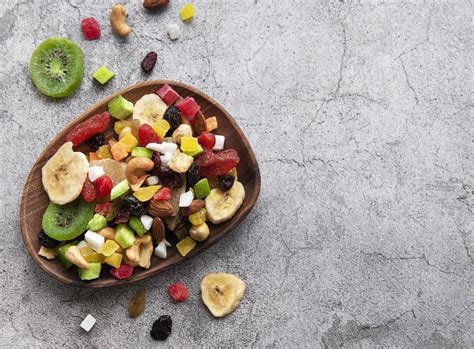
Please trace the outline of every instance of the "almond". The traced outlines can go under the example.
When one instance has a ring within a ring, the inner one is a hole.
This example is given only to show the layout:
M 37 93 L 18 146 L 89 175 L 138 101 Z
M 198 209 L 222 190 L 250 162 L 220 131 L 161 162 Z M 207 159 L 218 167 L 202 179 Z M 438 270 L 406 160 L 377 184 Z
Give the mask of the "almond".
M 144 0 L 143 5 L 145 8 L 150 9 L 159 9 L 163 8 L 168 5 L 169 1 L 170 0 Z
M 153 237 L 158 243 L 164 240 L 165 236 L 165 229 L 164 225 L 162 221 L 159 217 L 155 217 L 153 220 L 151 231 Z
M 199 110 L 195 118 L 195 122 L 193 127 L 196 134 L 199 135 L 203 132 L 206 131 L 207 127 L 206 120 L 203 113 L 200 111 Z
M 153 216 L 158 217 L 165 217 L 172 216 L 173 214 L 173 208 L 172 203 L 168 200 L 158 200 L 152 199 L 149 203 L 148 209 L 148 213 Z
M 182 207 L 180 210 L 181 215 L 186 216 L 188 216 L 197 212 L 202 208 L 204 207 L 204 201 L 199 199 L 194 199 L 188 207 Z

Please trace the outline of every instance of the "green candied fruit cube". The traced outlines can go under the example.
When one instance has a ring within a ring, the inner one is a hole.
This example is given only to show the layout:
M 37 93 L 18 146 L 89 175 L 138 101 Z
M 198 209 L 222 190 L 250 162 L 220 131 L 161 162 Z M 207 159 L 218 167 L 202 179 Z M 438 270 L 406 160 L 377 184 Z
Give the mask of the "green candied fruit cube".
M 57 251 L 57 257 L 59 261 L 63 266 L 64 268 L 69 269 L 72 265 L 72 264 L 65 256 L 67 249 L 72 246 L 76 244 L 74 243 L 69 243 L 58 248 Z
M 204 178 L 200 180 L 194 185 L 194 192 L 197 199 L 201 199 L 206 197 L 210 192 L 210 187 L 207 178 Z
M 94 72 L 93 76 L 96 81 L 103 85 L 107 83 L 110 79 L 114 77 L 115 73 L 111 71 L 107 68 L 104 66 L 102 66 Z
M 143 225 L 140 218 L 135 216 L 134 216 L 130 219 L 129 223 L 130 227 L 140 236 L 144 236 L 142 235 L 147 231 Z
M 124 180 L 120 182 L 113 187 L 111 191 L 110 197 L 111 201 L 113 201 L 126 193 L 127 193 L 130 188 L 130 187 L 127 180 L 125 178 Z
M 132 114 L 134 106 L 133 103 L 127 100 L 121 95 L 119 95 L 112 99 L 108 104 L 108 110 L 110 115 L 120 120 L 122 120 Z
M 101 267 L 101 263 L 96 262 L 98 263 L 89 263 L 89 268 L 87 269 L 78 268 L 78 270 L 79 276 L 81 280 L 91 280 L 96 279 L 100 277 Z
M 153 150 L 145 148 L 146 147 L 136 147 L 132 149 L 131 157 L 143 157 L 151 159 L 153 154 Z
M 95 214 L 91 220 L 88 223 L 87 229 L 95 232 L 104 228 L 107 227 L 107 222 L 106 218 L 102 215 L 98 214 Z
M 125 249 L 131 246 L 135 243 L 136 237 L 135 239 L 134 231 L 126 224 L 119 224 L 116 228 L 116 233 L 114 237 L 114 240 L 123 248 L 121 249 Z

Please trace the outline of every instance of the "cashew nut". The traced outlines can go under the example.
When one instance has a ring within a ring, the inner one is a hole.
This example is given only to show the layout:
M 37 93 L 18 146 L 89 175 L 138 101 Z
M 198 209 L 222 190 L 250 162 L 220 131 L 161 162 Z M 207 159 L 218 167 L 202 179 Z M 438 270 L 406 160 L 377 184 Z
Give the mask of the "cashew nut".
M 111 227 L 107 227 L 95 232 L 98 234 L 102 236 L 107 240 L 114 240 L 115 234 L 115 229 Z
M 147 269 L 150 267 L 151 259 L 154 249 L 152 240 L 150 239 L 151 240 L 147 243 L 142 245 L 141 247 L 139 261 L 139 266 L 145 269 Z
M 129 247 L 125 250 L 127 258 L 130 261 L 136 263 L 140 262 L 140 256 L 144 247 L 145 247 L 150 244 L 152 245 L 152 239 L 150 234 L 146 234 L 141 237 L 136 239 L 134 245 L 133 245 Z
M 110 22 L 114 32 L 120 36 L 124 37 L 128 35 L 131 31 L 131 28 L 126 24 L 125 19 L 125 9 L 122 4 L 117 4 L 113 6 L 112 11 L 110 15 Z
M 129 161 L 126 166 L 125 171 L 125 175 L 128 181 L 132 185 L 137 184 L 142 178 L 146 173 L 146 171 L 152 170 L 154 166 L 154 162 L 150 159 L 142 157 L 134 158 Z
M 181 137 L 186 136 L 191 137 L 192 135 L 192 129 L 190 125 L 184 124 L 182 124 L 173 132 L 172 137 L 172 138 L 174 142 L 179 144 L 181 140 Z
M 208 224 L 204 223 L 196 226 L 193 225 L 190 229 L 189 234 L 192 239 L 198 241 L 203 241 L 207 239 L 209 235 L 209 229 Z
M 66 252 L 65 255 L 66 259 L 72 263 L 73 264 L 83 269 L 87 269 L 89 268 L 89 264 L 82 255 L 78 246 L 72 245 L 74 246 L 69 247 Z

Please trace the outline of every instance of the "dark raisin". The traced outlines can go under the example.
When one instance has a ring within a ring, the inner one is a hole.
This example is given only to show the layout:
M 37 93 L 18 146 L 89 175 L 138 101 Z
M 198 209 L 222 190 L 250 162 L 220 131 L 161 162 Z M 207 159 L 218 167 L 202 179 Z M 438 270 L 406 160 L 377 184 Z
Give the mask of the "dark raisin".
M 124 206 L 125 208 L 131 215 L 139 217 L 146 213 L 146 203 L 141 202 L 136 198 L 133 196 L 129 194 L 124 197 Z
M 53 248 L 59 245 L 60 241 L 58 241 L 50 237 L 42 230 L 39 231 L 38 238 L 39 240 L 41 245 L 48 248 Z
M 147 73 L 151 72 L 153 69 L 156 63 L 157 57 L 157 53 L 153 51 L 151 51 L 145 56 L 141 63 L 141 66 L 143 70 Z
M 126 208 L 125 206 L 121 208 L 117 214 L 114 219 L 114 223 L 117 224 L 124 224 L 128 222 L 130 218 L 130 212 L 127 207 Z
M 180 119 L 181 113 L 178 108 L 173 105 L 173 106 L 168 107 L 164 114 L 163 118 L 169 122 L 170 126 L 170 131 L 172 132 L 181 124 Z
M 176 188 L 182 186 L 182 178 L 180 174 L 174 171 L 167 167 L 163 166 L 161 166 L 157 174 L 161 183 L 162 184 L 167 187 L 172 188 Z
M 171 334 L 172 328 L 172 321 L 171 316 L 167 315 L 161 315 L 153 324 L 152 329 L 150 332 L 151 337 L 156 340 L 164 340 Z
M 217 184 L 219 188 L 223 191 L 227 191 L 231 189 L 234 183 L 235 179 L 235 177 L 230 174 L 225 174 L 225 175 L 217 177 Z
M 194 161 L 186 173 L 187 179 L 187 185 L 190 187 L 194 186 L 199 180 L 200 179 L 199 172 L 199 167 L 197 163 L 195 162 Z
M 103 133 L 99 133 L 94 135 L 93 136 L 85 141 L 85 142 L 89 148 L 93 151 L 97 151 L 100 146 L 104 144 L 105 138 L 104 134 Z
M 154 163 L 154 167 L 151 171 L 152 174 L 156 176 L 157 176 L 160 170 L 161 164 L 161 160 L 160 155 L 158 152 L 154 152 L 152 156 L 152 160 Z

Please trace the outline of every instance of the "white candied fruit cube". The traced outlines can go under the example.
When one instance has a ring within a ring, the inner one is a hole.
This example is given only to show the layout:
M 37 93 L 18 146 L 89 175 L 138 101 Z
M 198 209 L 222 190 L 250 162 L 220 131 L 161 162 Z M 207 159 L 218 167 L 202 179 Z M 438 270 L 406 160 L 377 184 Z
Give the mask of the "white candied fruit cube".
M 85 319 L 81 322 L 80 326 L 86 331 L 89 332 L 95 324 L 96 322 L 96 320 L 92 315 L 88 314 Z
M 164 166 L 168 167 L 169 162 L 170 162 L 173 157 L 173 154 L 169 153 L 166 153 L 162 156 L 160 156 L 161 164 Z
M 169 36 L 171 40 L 176 40 L 179 38 L 180 34 L 180 28 L 176 23 L 172 23 L 167 26 L 167 31 Z
M 88 175 L 91 182 L 93 182 L 98 178 L 106 174 L 102 166 L 91 166 L 88 171 Z
M 225 137 L 221 135 L 216 135 L 215 138 L 215 144 L 212 150 L 223 150 L 224 148 Z
M 160 154 L 165 154 L 169 153 L 173 154 L 175 153 L 177 149 L 177 145 L 176 143 L 168 142 L 162 142 L 161 144 L 155 143 L 149 143 L 146 147 L 146 148 L 162 153 Z
M 179 207 L 188 207 L 190 206 L 193 199 L 194 199 L 194 195 L 192 191 L 188 191 L 188 192 L 183 193 L 180 195 L 179 202 Z
M 160 242 L 157 247 L 156 247 L 154 252 L 156 256 L 160 258 L 165 259 L 167 258 L 167 247 L 165 241 L 166 240 L 164 240 Z
M 142 215 L 140 218 L 142 224 L 147 231 L 151 228 L 153 220 L 153 217 L 146 215 Z
M 97 233 L 90 230 L 89 230 L 85 233 L 84 237 L 88 244 L 90 248 L 97 252 L 100 248 L 105 242 L 105 238 Z
M 155 185 L 159 183 L 159 178 L 156 176 L 149 176 L 146 180 L 146 184 L 149 186 Z

